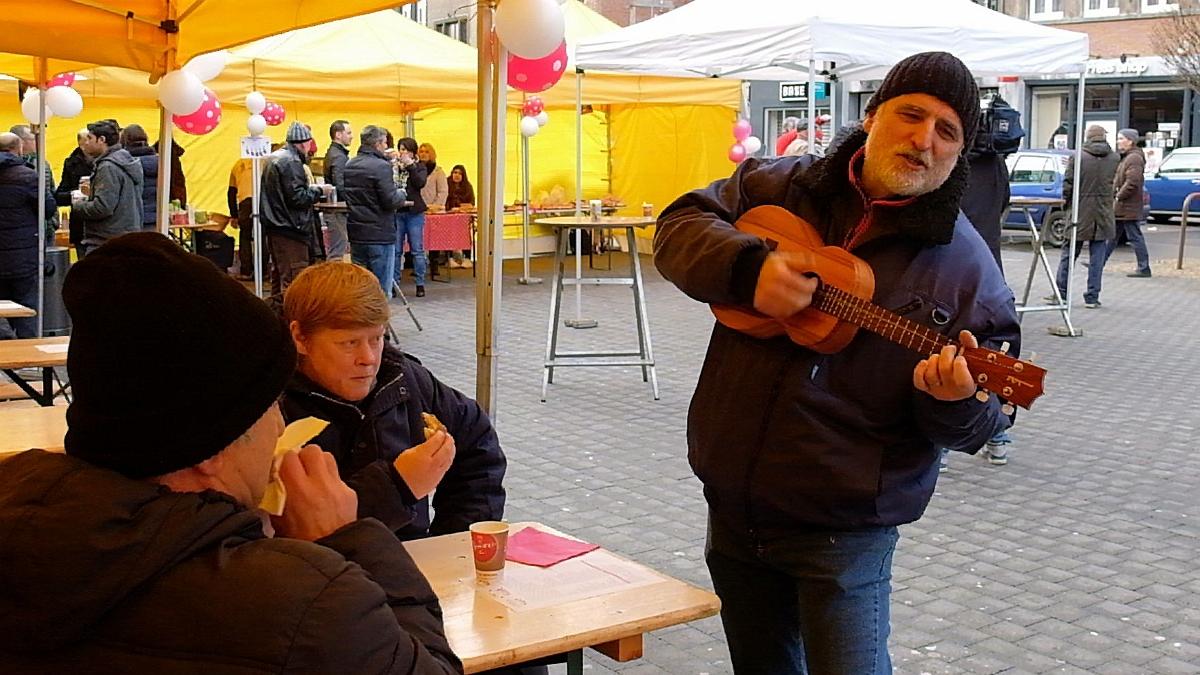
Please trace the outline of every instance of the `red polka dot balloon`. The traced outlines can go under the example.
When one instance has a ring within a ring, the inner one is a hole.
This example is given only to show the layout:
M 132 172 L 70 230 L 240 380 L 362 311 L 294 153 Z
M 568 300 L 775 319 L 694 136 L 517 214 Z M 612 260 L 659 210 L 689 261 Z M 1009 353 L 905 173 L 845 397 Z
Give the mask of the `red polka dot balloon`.
M 177 128 L 186 133 L 194 135 L 201 135 L 209 133 L 219 124 L 222 112 L 221 105 L 214 92 L 206 87 L 202 103 L 196 111 L 188 115 L 173 115 L 172 119 Z
M 566 42 L 564 41 L 550 55 L 537 59 L 525 59 L 509 52 L 507 63 L 508 67 L 507 81 L 509 86 L 528 93 L 537 93 L 549 89 L 563 77 L 567 67 L 567 51 Z
M 523 115 L 535 117 L 545 109 L 544 103 L 540 97 L 533 96 L 528 98 L 523 105 Z
M 73 85 L 76 79 L 76 73 L 72 72 L 66 72 L 57 75 L 47 82 L 46 87 L 48 89 L 57 86 L 65 86 L 69 87 Z
M 261 113 L 269 126 L 278 126 L 284 121 L 286 114 L 284 109 L 280 104 L 273 102 L 268 102 Z

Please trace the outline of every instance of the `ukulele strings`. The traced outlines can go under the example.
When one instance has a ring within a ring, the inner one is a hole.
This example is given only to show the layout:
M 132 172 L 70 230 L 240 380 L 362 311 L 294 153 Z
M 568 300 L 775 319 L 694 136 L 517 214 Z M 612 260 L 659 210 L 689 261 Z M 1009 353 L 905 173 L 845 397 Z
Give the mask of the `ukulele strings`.
M 937 353 L 945 346 L 954 344 L 951 340 L 927 328 L 872 304 L 868 301 L 852 295 L 837 287 L 820 284 L 816 295 L 818 300 L 816 307 L 820 310 L 872 332 L 915 351 L 931 355 Z

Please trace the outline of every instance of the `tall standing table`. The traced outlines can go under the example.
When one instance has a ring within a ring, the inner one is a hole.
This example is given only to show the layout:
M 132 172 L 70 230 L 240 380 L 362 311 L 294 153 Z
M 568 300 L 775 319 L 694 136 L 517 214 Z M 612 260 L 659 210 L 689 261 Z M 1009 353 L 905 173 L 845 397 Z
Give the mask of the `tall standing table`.
M 1034 221 L 1033 208 L 1040 206 L 1051 208 L 1062 207 L 1065 202 L 1062 198 L 1013 196 L 1010 200 L 1010 208 L 1019 209 L 1024 213 L 1031 236 L 1033 255 L 1024 290 L 1017 307 L 1018 317 L 1022 317 L 1026 312 L 1049 311 L 1059 311 L 1065 325 L 1065 334 L 1076 335 L 1077 331 L 1071 322 L 1068 298 L 1061 297 L 1056 280 L 1056 273 L 1045 253 L 1045 244 L 1048 234 L 1044 229 L 1050 221 L 1047 217 L 1041 227 Z M 1051 304 L 1031 306 L 1029 302 L 1032 286 L 1039 264 L 1049 282 L 1055 302 Z M 1069 235 L 1073 239 L 1075 235 L 1073 228 Z
M 552 226 L 556 240 L 546 351 L 543 369 L 542 402 L 546 400 L 548 385 L 553 382 L 554 369 L 560 367 L 613 366 L 641 366 L 643 380 L 651 384 L 653 399 L 658 400 L 659 394 L 650 334 L 643 282 L 635 230 L 654 224 L 656 220 L 651 217 L 606 216 L 602 217 L 583 217 L 566 216 L 538 219 L 535 223 Z M 632 287 L 639 346 L 639 351 L 559 351 L 558 340 L 563 289 L 567 285 L 624 285 Z M 630 277 L 598 277 L 566 278 L 564 272 L 570 229 L 585 228 L 594 232 L 602 230 L 625 230 L 630 258 Z

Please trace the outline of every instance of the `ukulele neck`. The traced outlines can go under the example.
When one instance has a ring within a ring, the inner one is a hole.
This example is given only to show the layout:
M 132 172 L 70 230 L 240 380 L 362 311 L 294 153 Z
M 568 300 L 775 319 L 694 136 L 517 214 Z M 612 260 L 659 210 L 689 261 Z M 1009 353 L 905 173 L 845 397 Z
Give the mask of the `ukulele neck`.
M 856 297 L 841 289 L 821 283 L 813 296 L 812 306 L 818 310 L 878 335 L 890 341 L 927 356 L 938 353 L 945 346 L 955 344 L 950 339 L 930 329 L 873 304 L 868 300 Z

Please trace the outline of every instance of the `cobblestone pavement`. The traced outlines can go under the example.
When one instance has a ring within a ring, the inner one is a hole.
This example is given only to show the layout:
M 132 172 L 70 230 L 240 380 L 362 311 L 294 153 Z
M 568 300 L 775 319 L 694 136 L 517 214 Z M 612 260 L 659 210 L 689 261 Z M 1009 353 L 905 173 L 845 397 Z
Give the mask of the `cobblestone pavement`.
M 1046 395 L 1019 418 L 1007 467 L 956 453 L 923 520 L 903 528 L 894 569 L 892 653 L 897 673 L 1086 673 L 1139 674 L 1200 673 L 1200 458 L 1194 450 L 1200 416 L 1196 411 L 1200 278 L 1165 273 L 1173 264 L 1179 227 L 1161 226 L 1149 234 L 1155 278 L 1129 280 L 1133 257 L 1128 248 L 1115 253 L 1105 274 L 1102 309 L 1073 312 L 1083 338 L 1052 337 L 1046 329 L 1059 323 L 1056 313 L 1030 314 L 1025 320 L 1025 352 L 1050 370 Z M 656 403 L 635 368 L 560 369 L 545 404 L 539 401 L 550 287 L 518 285 L 519 260 L 506 265 L 497 424 L 509 461 L 507 519 L 542 521 L 702 587 L 712 587 L 702 558 L 706 506 L 685 459 L 685 414 L 712 326 L 709 312 L 656 275 L 647 256 L 649 309 L 662 396 Z M 474 392 L 474 303 L 470 272 L 454 270 L 453 284 L 429 284 L 429 297 L 412 300 L 426 331 L 418 333 L 403 312 L 393 319 L 403 344 L 450 384 Z M 590 673 L 728 673 L 732 671 L 718 618 L 651 633 L 643 659 L 622 665 L 589 651 L 586 667 Z M 617 287 L 584 288 L 584 316 L 600 320 L 598 329 L 563 331 L 564 349 L 636 345 L 629 290 Z M 1031 259 L 1027 244 L 1010 243 L 1003 250 L 1009 280 L 1021 290 Z M 534 271 L 549 280 L 548 260 L 535 259 Z M 1030 297 L 1042 297 L 1050 287 L 1039 277 Z M 574 315 L 574 296 L 568 296 L 564 317 Z M 619 254 L 611 260 L 619 269 L 627 260 Z M 1190 269 L 1200 265 L 1193 245 Z

